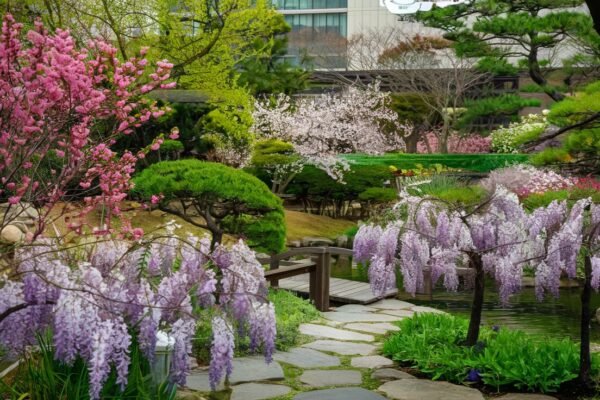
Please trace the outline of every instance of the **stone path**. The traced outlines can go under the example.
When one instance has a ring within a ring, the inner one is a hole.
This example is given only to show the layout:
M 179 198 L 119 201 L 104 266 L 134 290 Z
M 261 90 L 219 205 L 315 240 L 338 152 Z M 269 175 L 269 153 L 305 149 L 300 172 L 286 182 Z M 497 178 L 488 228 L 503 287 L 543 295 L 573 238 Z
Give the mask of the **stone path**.
M 384 334 L 400 329 L 392 322 L 423 312 L 443 312 L 429 307 L 415 306 L 407 302 L 391 299 L 387 299 L 368 305 L 344 305 L 333 311 L 322 313 L 322 320 L 300 326 L 300 332 L 313 340 L 308 343 L 285 352 L 275 352 L 273 363 L 266 365 L 262 357 L 245 357 L 235 359 L 233 372 L 229 379 L 230 400 L 423 400 L 484 400 L 484 396 L 478 390 L 459 385 L 416 378 L 408 373 L 395 369 L 393 361 L 378 354 Z M 207 370 L 195 370 L 188 378 L 187 388 L 193 391 L 198 397 L 189 397 L 190 391 L 182 391 L 184 399 L 203 399 L 202 394 L 210 390 Z M 508 394 L 496 399 L 509 400 L 557 400 L 551 396 Z M 224 390 L 226 386 L 222 383 L 216 390 Z

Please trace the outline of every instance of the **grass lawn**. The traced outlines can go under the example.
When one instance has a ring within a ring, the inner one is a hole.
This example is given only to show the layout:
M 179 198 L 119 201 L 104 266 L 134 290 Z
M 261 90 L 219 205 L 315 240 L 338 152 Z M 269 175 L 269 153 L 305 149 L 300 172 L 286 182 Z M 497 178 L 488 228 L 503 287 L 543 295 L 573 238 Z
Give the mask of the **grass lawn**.
M 287 228 L 287 241 L 299 240 L 305 237 L 323 237 L 333 239 L 342 234 L 348 229 L 356 225 L 355 222 L 342 219 L 335 219 L 325 216 L 311 214 L 295 211 L 285 210 L 285 217 Z
M 308 214 L 302 212 L 285 210 L 285 219 L 287 227 L 287 241 L 299 240 L 305 237 L 323 237 L 334 239 L 348 229 L 356 225 L 355 223 L 347 220 L 330 218 L 330 217 Z M 175 231 L 179 236 L 186 236 L 189 232 L 202 237 L 205 231 L 175 216 L 157 210 L 149 211 L 139 209 L 132 211 L 126 211 L 125 215 L 130 218 L 133 226 L 142 228 L 146 234 L 155 232 L 169 221 L 174 220 L 180 227 Z M 70 216 L 75 216 L 76 212 L 65 213 L 61 212 L 62 207 L 57 207 L 53 213 L 54 225 L 61 234 L 67 233 L 66 222 Z M 92 226 L 98 225 L 100 214 L 96 211 L 87 216 L 86 221 Z M 51 223 L 46 230 L 47 235 L 54 236 L 55 232 Z M 227 236 L 225 240 L 234 238 Z

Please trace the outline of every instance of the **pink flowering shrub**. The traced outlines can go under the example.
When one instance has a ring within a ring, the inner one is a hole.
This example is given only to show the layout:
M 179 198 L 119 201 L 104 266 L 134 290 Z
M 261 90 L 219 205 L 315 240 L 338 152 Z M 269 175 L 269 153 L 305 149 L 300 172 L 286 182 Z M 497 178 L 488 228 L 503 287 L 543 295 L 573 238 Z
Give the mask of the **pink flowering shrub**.
M 0 38 L 0 198 L 13 204 L 25 201 L 46 207 L 46 213 L 41 216 L 34 237 L 43 231 L 44 221 L 52 207 L 76 187 L 90 194 L 85 199 L 85 213 L 101 203 L 107 210 L 103 224 L 110 228 L 110 216 L 120 213 L 119 205 L 131 187 L 130 180 L 136 161 L 151 149 L 145 149 L 136 154 L 126 151 L 122 154 L 115 153 L 111 148 L 118 136 L 130 134 L 137 127 L 164 114 L 167 110 L 140 96 L 158 87 L 169 88 L 175 84 L 166 82 L 173 65 L 167 62 L 158 62 L 156 70 L 150 71 L 146 58 L 133 58 L 121 63 L 114 47 L 101 41 L 93 41 L 80 50 L 68 31 L 60 30 L 50 35 L 39 21 L 23 38 L 22 27 L 9 13 L 4 18 Z M 47 170 L 51 177 L 40 178 L 40 174 Z M 71 227 L 78 230 L 82 227 L 75 222 Z M 154 143 L 149 147 L 156 148 L 161 143 Z
M 552 191 L 566 189 L 570 188 L 576 183 L 576 179 L 563 176 L 553 171 L 549 170 L 539 169 L 531 166 L 519 165 L 493 170 L 486 179 L 482 182 L 482 186 L 489 190 L 493 190 L 495 186 L 502 186 L 522 197 L 526 197 L 532 194 L 541 194 L 547 191 Z
M 36 345 L 36 335 L 51 331 L 55 358 L 69 365 L 81 358 L 89 369 L 90 399 L 99 399 L 102 388 L 111 371 L 115 371 L 122 390 L 127 384 L 132 342 L 135 338 L 144 356 L 152 363 L 159 329 L 175 340 L 169 380 L 177 384 L 185 384 L 188 367 L 188 359 L 199 309 L 211 309 L 213 338 L 211 349 L 210 382 L 214 388 L 224 376 L 231 374 L 234 349 L 234 326 L 245 326 L 252 350 L 262 350 L 267 360 L 271 360 L 276 332 L 274 306 L 266 301 L 267 290 L 262 267 L 251 250 L 241 241 L 230 248 L 219 247 L 210 252 L 210 239 L 190 236 L 183 241 L 170 234 L 159 241 L 130 244 L 120 241 L 106 241 L 95 244 L 91 250 L 79 255 L 57 247 L 56 243 L 45 239 L 19 248 L 16 253 L 15 276 L 5 280 L 0 291 L 0 344 L 13 355 L 22 356 L 29 345 Z
M 464 137 L 454 134 L 449 136 L 448 143 L 448 152 L 451 153 L 463 154 L 476 153 L 490 153 L 491 139 L 488 137 L 484 137 L 477 135 L 471 135 Z M 430 152 L 426 144 L 428 143 L 432 153 L 439 152 L 439 140 L 437 135 L 433 132 L 430 132 L 425 135 L 425 138 L 417 143 L 417 152 L 423 154 L 431 153 Z

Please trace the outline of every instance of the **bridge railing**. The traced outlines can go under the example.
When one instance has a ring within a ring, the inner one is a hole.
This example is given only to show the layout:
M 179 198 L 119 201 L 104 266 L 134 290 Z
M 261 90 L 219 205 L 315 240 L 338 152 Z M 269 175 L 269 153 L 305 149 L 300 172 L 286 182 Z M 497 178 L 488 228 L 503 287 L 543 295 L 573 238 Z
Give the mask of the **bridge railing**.
M 316 308 L 321 311 L 327 311 L 329 307 L 330 277 L 331 267 L 331 256 L 345 256 L 352 257 L 352 250 L 344 248 L 332 247 L 301 247 L 291 249 L 286 252 L 274 255 L 269 258 L 258 260 L 264 263 L 268 263 L 270 267 L 265 273 L 265 278 L 275 287 L 279 285 L 279 280 L 301 274 L 309 273 L 309 298 L 313 301 Z M 291 257 L 304 256 L 310 258 L 299 260 L 289 260 Z

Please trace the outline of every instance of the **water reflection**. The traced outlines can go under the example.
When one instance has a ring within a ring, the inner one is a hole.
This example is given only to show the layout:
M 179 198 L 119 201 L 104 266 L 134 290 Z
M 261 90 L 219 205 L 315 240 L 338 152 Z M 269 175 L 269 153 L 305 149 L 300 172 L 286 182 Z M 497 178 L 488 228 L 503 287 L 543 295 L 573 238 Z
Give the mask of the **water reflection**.
M 527 332 L 546 335 L 559 338 L 570 337 L 576 341 L 579 335 L 580 307 L 580 293 L 578 288 L 561 289 L 559 298 L 555 299 L 551 297 L 542 302 L 538 302 L 535 296 L 534 288 L 524 288 L 521 293 L 512 296 L 508 305 L 504 306 L 499 304 L 497 294 L 493 286 L 488 285 L 485 296 L 483 314 L 483 323 L 488 326 L 495 325 L 523 330 Z M 432 295 L 418 295 L 414 298 L 405 293 L 400 293 L 399 298 L 416 304 L 430 306 L 448 311 L 456 315 L 468 316 L 471 308 L 471 292 L 462 292 L 450 293 L 442 289 L 436 289 Z M 600 343 L 600 324 L 593 322 L 592 327 L 592 341 Z M 600 295 L 594 294 L 592 298 L 592 309 L 600 308 Z
M 512 296 L 509 304 L 505 307 L 499 304 L 497 293 L 492 282 L 489 282 L 484 299 L 483 323 L 489 326 L 495 325 L 523 330 L 527 332 L 545 335 L 560 338 L 569 337 L 575 340 L 579 338 L 580 304 L 580 292 L 578 288 L 566 288 L 560 290 L 560 296 L 557 300 L 551 297 L 542 302 L 538 302 L 535 296 L 534 287 L 525 287 L 520 294 Z M 404 292 L 400 293 L 399 298 L 420 305 L 430 306 L 451 312 L 456 315 L 468 316 L 471 308 L 471 299 L 472 293 L 468 291 L 450 293 L 439 287 L 430 295 L 418 295 L 414 298 Z M 340 260 L 332 265 L 332 276 L 339 278 L 367 281 L 366 271 L 351 267 L 348 261 Z M 592 341 L 600 344 L 600 324 L 592 322 Z M 592 309 L 596 310 L 600 305 L 600 295 L 595 293 L 592 297 Z

